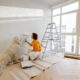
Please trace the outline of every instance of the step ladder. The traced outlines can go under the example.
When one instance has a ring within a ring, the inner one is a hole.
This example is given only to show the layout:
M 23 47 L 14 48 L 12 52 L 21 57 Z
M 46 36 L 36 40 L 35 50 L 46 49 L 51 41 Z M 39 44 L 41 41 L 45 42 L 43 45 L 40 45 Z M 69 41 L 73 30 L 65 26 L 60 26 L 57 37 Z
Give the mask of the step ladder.
M 58 52 L 58 49 L 60 45 L 60 35 L 57 29 L 57 27 L 55 23 L 49 23 L 46 29 L 41 42 L 42 43 L 43 51 L 43 57 L 44 55 L 45 54 L 47 49 L 48 43 L 50 40 L 50 51 L 52 51 L 56 50 L 55 52 Z M 53 43 L 54 45 L 54 50 L 53 49 Z

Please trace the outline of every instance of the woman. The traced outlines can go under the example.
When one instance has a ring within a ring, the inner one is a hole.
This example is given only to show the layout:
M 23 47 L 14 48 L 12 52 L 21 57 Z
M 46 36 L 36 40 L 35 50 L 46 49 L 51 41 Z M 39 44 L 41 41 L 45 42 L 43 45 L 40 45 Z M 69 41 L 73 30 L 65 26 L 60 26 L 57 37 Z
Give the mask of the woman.
M 29 55 L 29 59 L 34 60 L 35 60 L 39 57 L 41 50 L 41 45 L 38 39 L 38 37 L 37 33 L 32 33 L 32 42 L 31 43 L 27 41 L 26 42 L 31 46 L 32 46 L 33 49 L 31 50 L 29 50 L 28 57 Z

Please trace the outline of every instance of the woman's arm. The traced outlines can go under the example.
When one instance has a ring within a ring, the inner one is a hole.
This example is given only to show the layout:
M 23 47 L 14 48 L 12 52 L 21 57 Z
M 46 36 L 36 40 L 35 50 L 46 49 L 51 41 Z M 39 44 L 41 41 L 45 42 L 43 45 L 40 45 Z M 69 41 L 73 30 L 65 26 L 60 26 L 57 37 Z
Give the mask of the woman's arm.
M 28 42 L 26 43 L 29 44 L 31 47 L 32 45 L 30 42 L 26 41 L 24 42 Z

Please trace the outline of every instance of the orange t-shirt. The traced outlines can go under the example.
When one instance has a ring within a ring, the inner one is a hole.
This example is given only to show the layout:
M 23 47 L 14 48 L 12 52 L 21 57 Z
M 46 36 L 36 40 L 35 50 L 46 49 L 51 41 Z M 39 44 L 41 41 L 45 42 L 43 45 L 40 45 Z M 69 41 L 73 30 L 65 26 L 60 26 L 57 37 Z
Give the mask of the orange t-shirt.
M 33 40 L 32 42 L 32 46 L 34 51 L 41 51 L 41 46 L 39 41 L 37 40 Z

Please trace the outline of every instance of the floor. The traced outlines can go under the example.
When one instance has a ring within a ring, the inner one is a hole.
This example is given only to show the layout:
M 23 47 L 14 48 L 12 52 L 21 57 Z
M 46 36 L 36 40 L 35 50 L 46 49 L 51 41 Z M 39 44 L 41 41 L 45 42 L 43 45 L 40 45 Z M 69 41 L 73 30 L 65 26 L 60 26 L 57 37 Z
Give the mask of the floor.
M 46 70 L 47 71 L 41 72 L 43 73 L 38 76 L 31 79 L 32 80 L 80 80 L 80 60 L 65 58 L 60 59 L 60 62 L 57 63 L 52 66 L 50 66 L 52 67 Z M 1 77 L 0 75 L 0 80 L 16 80 L 14 79 L 16 78 L 13 78 L 8 72 L 8 68 L 7 71 L 6 69 Z M 14 65 L 13 67 L 9 67 L 13 69 L 14 69 Z M 18 67 L 16 64 L 15 66 L 18 68 Z M 20 79 L 16 79 L 17 80 L 18 80 Z

